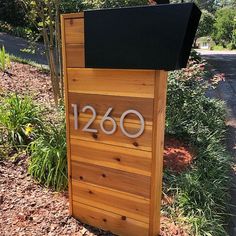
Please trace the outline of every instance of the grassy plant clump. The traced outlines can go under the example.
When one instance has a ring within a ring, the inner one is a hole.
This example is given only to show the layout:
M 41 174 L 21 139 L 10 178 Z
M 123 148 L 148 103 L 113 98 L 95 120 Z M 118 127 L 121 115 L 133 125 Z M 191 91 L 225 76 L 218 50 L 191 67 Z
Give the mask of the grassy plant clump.
M 5 98 L 2 98 L 0 102 L 1 106 L 0 107 L 0 126 L 2 134 L 4 141 L 8 143 L 11 147 L 20 147 L 28 145 L 35 137 L 39 131 L 41 126 L 42 126 L 42 122 L 40 118 L 40 111 L 39 107 L 35 105 L 31 98 L 29 96 L 21 97 L 15 94 L 11 94 Z
M 18 57 L 14 55 L 10 54 L 10 60 L 14 62 L 17 62 L 23 64 L 27 64 L 37 68 L 40 72 L 45 73 L 47 73 L 48 75 L 49 71 L 49 67 L 46 65 L 39 64 L 29 59 L 26 59 Z
M 218 100 L 207 98 L 205 94 L 206 89 L 211 85 L 202 79 L 204 71 L 202 62 L 190 61 L 188 68 L 178 72 L 170 73 L 169 79 L 168 92 L 167 119 L 166 129 L 167 133 L 179 137 L 187 142 L 195 149 L 196 157 L 191 167 L 186 171 L 179 174 L 175 174 L 170 171 L 166 171 L 164 177 L 164 192 L 168 195 L 173 196 L 175 200 L 172 205 L 163 208 L 163 211 L 172 216 L 176 214 L 176 218 L 181 221 L 181 219 L 191 227 L 190 235 L 201 236 L 219 236 L 228 235 L 225 231 L 225 218 L 227 214 L 227 204 L 229 201 L 228 184 L 229 180 L 230 159 L 224 145 L 225 125 L 225 118 L 226 112 L 224 104 Z
M 35 179 L 41 183 L 58 191 L 63 190 L 67 188 L 67 170 L 66 147 L 66 137 L 65 126 L 64 122 L 60 125 L 55 125 L 50 123 L 45 127 L 39 138 L 30 144 L 29 148 L 30 154 L 31 152 L 31 157 L 29 165 L 29 172 Z
M 10 58 L 9 54 L 6 53 L 4 46 L 1 48 L 0 49 L 0 70 L 4 72 L 10 67 Z

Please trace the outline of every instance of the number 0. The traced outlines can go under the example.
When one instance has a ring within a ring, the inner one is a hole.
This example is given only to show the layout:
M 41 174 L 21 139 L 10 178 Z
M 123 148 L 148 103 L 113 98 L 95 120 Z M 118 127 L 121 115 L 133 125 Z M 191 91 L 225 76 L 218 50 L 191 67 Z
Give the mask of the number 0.
M 135 110 L 128 110 L 126 111 L 122 114 L 122 115 L 120 119 L 120 127 L 123 134 L 130 138 L 136 138 L 142 135 L 143 131 L 144 133 L 145 124 L 143 116 L 137 111 Z M 131 134 L 126 131 L 124 127 L 124 121 L 125 117 L 129 114 L 133 114 L 137 115 L 140 120 L 140 124 L 141 124 L 140 130 L 136 133 L 135 134 Z

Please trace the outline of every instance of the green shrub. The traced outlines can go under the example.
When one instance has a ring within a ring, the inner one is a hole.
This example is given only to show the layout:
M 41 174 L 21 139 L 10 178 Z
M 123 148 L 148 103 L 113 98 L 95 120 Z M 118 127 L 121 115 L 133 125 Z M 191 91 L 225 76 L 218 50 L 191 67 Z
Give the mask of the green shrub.
M 195 79 L 188 80 L 179 78 L 180 79 L 175 79 L 176 73 L 170 73 L 169 80 L 168 95 L 167 118 L 166 124 L 167 132 L 181 138 L 186 139 L 194 145 L 199 146 L 204 146 L 208 143 L 206 141 L 211 134 L 213 138 L 219 139 L 222 138 L 222 131 L 225 127 L 225 119 L 226 113 L 223 102 L 214 100 L 206 97 L 205 94 L 205 86 L 203 81 Z
M 227 44 L 226 48 L 229 50 L 233 50 L 236 49 L 236 44 L 235 44 L 231 42 L 232 43 Z
M 24 38 L 28 40 L 33 40 L 38 37 L 38 32 L 34 29 L 32 29 L 28 27 L 17 26 L 15 27 L 8 23 L 3 21 L 0 21 L 0 31 L 5 32 L 14 36 Z
M 221 45 L 215 45 L 215 47 L 214 45 L 212 49 L 215 50 L 224 50 L 225 48 Z
M 1 49 L 0 47 L 0 71 L 1 69 L 4 73 L 10 66 L 10 58 L 9 54 L 6 53 L 4 45 Z
M 191 226 L 191 235 L 202 236 L 220 236 L 227 235 L 224 228 L 225 220 L 225 216 L 227 216 L 227 204 L 229 200 L 228 188 L 230 164 L 230 159 L 225 149 L 224 141 L 225 129 L 225 120 L 226 112 L 224 103 L 218 100 L 207 98 L 205 92 L 211 85 L 201 78 L 204 76 L 203 63 L 190 60 L 188 67 L 180 71 L 170 73 L 169 77 L 167 107 L 166 133 L 182 138 L 194 148 L 196 156 L 191 167 L 185 172 L 178 174 L 169 171 L 165 171 L 164 178 L 164 192 L 168 195 L 173 196 L 175 200 L 173 204 L 163 210 L 172 216 L 176 214 L 177 220 L 184 220 L 186 224 Z
M 12 94 L 7 97 L 2 99 L 0 102 L 1 106 L 0 107 L 0 125 L 2 128 L 4 135 L 6 143 L 7 142 L 14 147 L 28 145 L 26 144 L 30 143 L 37 133 L 42 124 L 40 117 L 40 112 L 39 107 L 35 105 L 30 97 L 26 96 L 22 98 L 16 94 Z
M 30 144 L 29 148 L 30 154 L 31 152 L 31 157 L 29 165 L 29 172 L 35 179 L 41 183 L 58 191 L 62 190 L 67 188 L 67 170 L 66 147 L 66 139 L 65 124 L 55 126 L 55 125 L 49 123 L 40 136 L 35 141 Z

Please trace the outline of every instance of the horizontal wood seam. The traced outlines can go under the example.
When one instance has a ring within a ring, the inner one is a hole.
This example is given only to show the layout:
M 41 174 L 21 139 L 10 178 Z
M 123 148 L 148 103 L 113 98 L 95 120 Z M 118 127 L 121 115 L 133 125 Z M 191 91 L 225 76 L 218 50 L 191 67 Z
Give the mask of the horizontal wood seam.
M 123 196 L 124 197 L 138 199 L 140 201 L 147 202 L 148 204 L 150 203 L 150 199 L 145 197 L 140 196 L 135 194 L 122 191 L 107 187 L 98 185 L 93 183 L 87 182 L 82 182 L 83 184 L 97 188 L 101 189 L 105 189 L 103 190 L 111 192 L 113 193 L 113 192 Z M 72 182 L 79 183 L 80 183 L 80 181 L 75 179 L 72 179 Z
M 148 153 L 152 152 L 151 148 L 147 147 L 144 149 L 143 147 L 142 150 L 139 146 L 138 148 L 136 147 L 129 147 L 121 145 L 115 145 L 110 143 L 102 142 L 100 143 L 116 147 L 121 147 L 129 149 L 139 150 L 147 152 L 150 152 Z M 70 135 L 70 139 L 73 139 L 78 140 L 91 142 L 91 144 L 94 142 L 98 143 L 98 141 L 94 140 L 90 140 L 86 138 L 80 138 L 74 135 Z
M 122 216 L 123 215 L 110 210 L 106 210 L 102 208 L 100 208 L 96 206 L 96 207 L 93 205 L 87 204 L 83 202 L 79 201 L 73 200 L 73 202 L 81 204 L 87 206 L 100 210 L 104 211 L 105 212 L 111 213 L 118 216 Z M 129 216 L 130 217 L 126 217 L 133 220 L 135 220 L 133 221 L 144 223 L 146 226 L 147 224 L 147 227 L 148 229 L 149 221 L 144 221 L 138 220 L 134 218 Z

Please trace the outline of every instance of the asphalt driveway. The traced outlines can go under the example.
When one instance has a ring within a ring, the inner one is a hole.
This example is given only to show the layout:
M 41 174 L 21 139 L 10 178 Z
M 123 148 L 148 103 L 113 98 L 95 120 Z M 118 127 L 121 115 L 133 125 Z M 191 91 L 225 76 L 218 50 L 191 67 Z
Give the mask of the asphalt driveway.
M 31 54 L 23 51 L 21 50 L 28 48 L 29 44 L 27 41 L 27 40 L 17 37 L 12 36 L 6 33 L 0 32 L 0 46 L 3 45 L 4 45 L 5 49 L 6 49 L 7 53 L 12 54 L 16 56 L 21 58 L 30 60 L 35 62 L 39 64 L 47 65 L 47 62 L 46 57 L 44 54 L 44 48 L 43 44 L 41 44 L 37 43 L 36 45 L 37 49 L 35 54 Z

